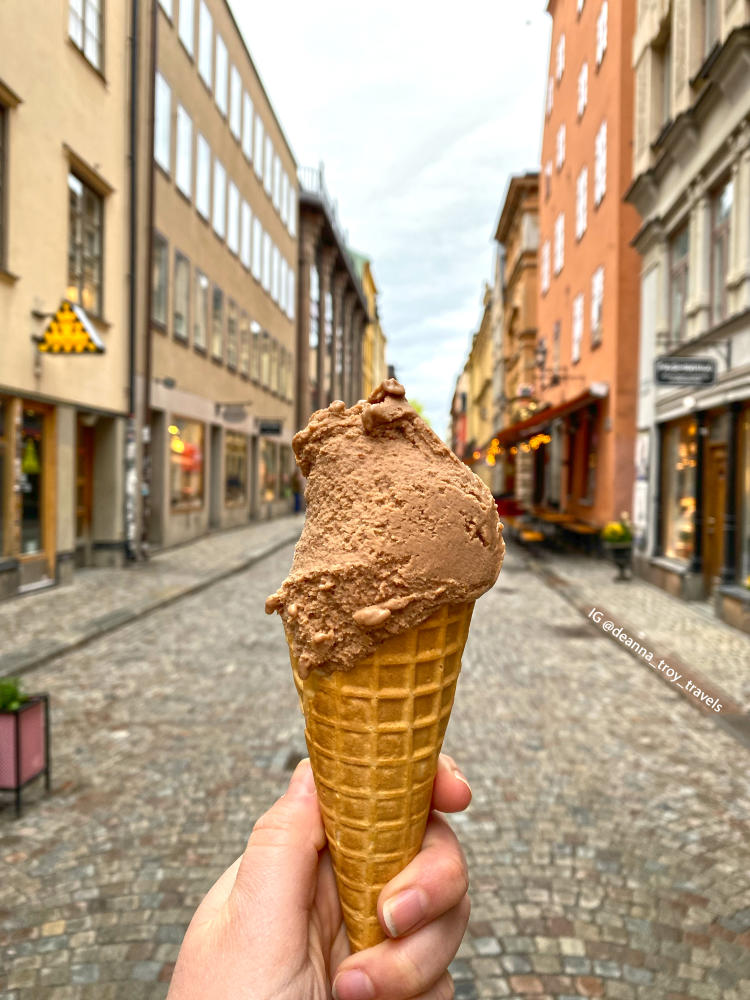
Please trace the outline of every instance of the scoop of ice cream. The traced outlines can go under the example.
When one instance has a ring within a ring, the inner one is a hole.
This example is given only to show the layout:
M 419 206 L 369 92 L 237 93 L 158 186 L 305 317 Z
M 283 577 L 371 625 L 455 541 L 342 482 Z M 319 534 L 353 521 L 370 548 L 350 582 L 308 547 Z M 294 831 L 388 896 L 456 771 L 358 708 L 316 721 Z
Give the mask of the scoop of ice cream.
M 493 498 L 487 487 L 450 451 L 406 401 L 404 388 L 394 379 L 387 380 L 367 399 L 347 409 L 341 400 L 313 414 L 308 425 L 292 441 L 298 464 L 306 479 L 307 517 L 288 578 L 266 602 L 266 612 L 279 611 L 303 678 L 315 667 L 327 672 L 350 668 L 385 639 L 420 624 L 442 605 L 474 600 L 495 584 L 506 549 Z

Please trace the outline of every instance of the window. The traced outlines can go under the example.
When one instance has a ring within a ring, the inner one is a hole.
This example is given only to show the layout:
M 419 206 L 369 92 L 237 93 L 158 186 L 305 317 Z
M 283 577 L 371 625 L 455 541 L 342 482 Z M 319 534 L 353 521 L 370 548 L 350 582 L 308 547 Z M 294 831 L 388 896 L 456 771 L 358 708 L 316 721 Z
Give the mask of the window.
M 269 387 L 272 392 L 278 393 L 278 345 L 276 341 L 271 338 L 270 347 L 269 376 Z
M 288 277 L 289 286 L 287 299 L 288 309 L 287 314 L 290 320 L 294 321 L 295 315 L 295 272 L 290 266 Z
M 704 35 L 703 54 L 705 59 L 710 54 L 714 47 L 720 41 L 720 19 L 719 0 L 703 0 L 703 31 Z
M 167 16 L 172 19 L 173 15 L 173 11 L 172 0 L 159 0 L 159 3 L 162 8 Z
M 212 297 L 212 356 L 218 360 L 223 360 L 224 350 L 224 329 L 223 292 L 216 286 L 214 286 Z
M 591 304 L 591 339 L 592 347 L 598 346 L 602 342 L 603 322 L 604 269 L 601 265 L 594 273 L 592 277 Z
M 215 56 L 215 96 L 216 104 L 221 114 L 226 117 L 228 109 L 228 58 L 226 45 L 217 31 L 216 37 Z
M 731 214 L 734 197 L 734 183 L 730 180 L 721 187 L 714 195 L 712 202 L 711 278 L 712 324 L 718 324 L 727 317 L 727 293 L 726 286 L 729 268 Z
M 561 363 L 561 325 L 560 321 L 556 321 L 553 330 L 553 373 L 555 376 L 559 375 Z
M 278 302 L 279 298 L 280 258 L 279 250 L 277 246 L 273 244 L 272 253 L 271 280 L 271 295 L 274 302 Z
M 237 308 L 235 303 L 229 299 L 227 309 L 227 366 L 232 370 L 236 370 L 238 361 L 238 327 Z
M 607 122 L 604 121 L 597 133 L 595 140 L 595 166 L 594 189 L 594 203 L 597 207 L 601 202 L 606 192 L 607 182 Z
M 170 500 L 172 509 L 201 507 L 203 500 L 203 472 L 204 428 L 201 423 L 177 417 L 173 417 L 168 429 L 169 436 L 170 468 Z
M 253 221 L 252 260 L 252 273 L 254 278 L 260 282 L 262 273 L 262 246 L 263 232 L 261 224 L 256 215 Z
M 250 269 L 251 265 L 251 237 L 252 215 L 250 206 L 243 198 L 241 208 L 240 235 L 240 259 L 245 268 Z
M 281 191 L 281 164 L 278 154 L 275 154 L 273 164 L 273 204 L 277 211 L 280 211 Z
M 173 330 L 175 338 L 187 341 L 189 329 L 190 272 L 190 265 L 188 259 L 178 251 L 175 256 Z
M 213 48 L 213 19 L 204 0 L 200 0 L 199 15 L 199 44 L 198 67 L 200 76 L 210 91 L 213 82 L 212 78 L 213 68 L 212 58 Z
M 584 7 L 585 0 L 577 0 L 577 12 L 579 16 L 582 12 Z
M 273 151 L 273 145 L 270 137 L 266 134 L 265 138 L 264 155 L 264 161 L 263 180 L 266 193 L 270 196 L 272 192 Z
M 236 66 L 232 65 L 230 78 L 231 80 L 230 95 L 231 99 L 230 104 L 230 129 L 235 138 L 239 141 L 241 137 L 242 121 L 242 83 L 240 73 Z
M 546 163 L 544 171 L 544 191 L 545 201 L 548 201 L 551 195 L 552 166 L 552 162 L 551 160 Z
M 179 37 L 187 52 L 192 57 L 194 53 L 194 23 L 195 19 L 194 0 L 180 0 L 179 5 L 179 10 L 178 31 Z
M 560 213 L 555 221 L 554 240 L 554 272 L 556 276 L 562 271 L 564 264 L 564 248 L 565 222 L 564 213 Z
M 556 137 L 556 161 L 557 169 L 560 170 L 564 164 L 566 152 L 566 125 L 564 123 L 559 126 Z
M 265 388 L 269 388 L 270 382 L 270 340 L 269 335 L 265 329 L 262 333 L 260 341 L 260 377 L 261 385 Z
M 255 119 L 255 131 L 254 150 L 255 172 L 260 180 L 263 176 L 263 158 L 264 128 L 261 117 L 256 112 Z
M 577 363 L 581 357 L 581 344 L 583 336 L 584 318 L 584 295 L 580 292 L 573 301 L 572 347 L 571 359 L 573 363 Z
M 689 273 L 689 225 L 685 225 L 674 237 L 670 244 L 670 331 L 672 343 L 678 343 L 685 339 L 686 321 L 686 309 Z
M 744 443 L 744 455 L 740 483 L 742 502 L 742 528 L 740 533 L 742 549 L 742 558 L 740 569 L 742 581 L 746 581 L 750 575 L 750 408 L 743 411 L 742 432 Z
M 278 448 L 275 442 L 265 439 L 261 441 L 260 475 L 261 496 L 265 502 L 272 502 L 277 497 L 278 483 Z
M 251 378 L 256 382 L 260 382 L 261 372 L 261 326 L 255 321 L 250 321 L 251 342 L 250 371 Z
M 7 240 L 6 236 L 7 228 L 7 145 L 8 112 L 7 108 L 0 103 L 0 269 L 7 263 Z
M 548 80 L 546 106 L 546 113 L 548 118 L 553 109 L 554 99 L 554 82 L 552 77 L 550 76 Z
M 206 351 L 209 309 L 210 285 L 208 278 L 201 272 L 196 269 L 195 280 L 195 295 L 193 329 L 193 345 L 201 351 Z
M 177 115 L 176 142 L 176 164 L 175 177 L 176 185 L 186 197 L 190 198 L 192 194 L 192 148 L 193 126 L 191 118 L 182 106 L 178 104 Z
M 102 0 L 70 0 L 69 15 L 69 35 L 72 41 L 94 67 L 101 70 L 102 66 Z
M 95 316 L 102 316 L 103 199 L 72 172 L 68 177 L 69 203 L 68 285 L 66 293 L 68 298 Z
M 282 312 L 286 313 L 287 309 L 288 274 L 288 267 L 286 259 L 282 256 L 280 259 L 279 286 L 279 296 L 278 301 Z
M 233 181 L 229 181 L 228 202 L 227 245 L 230 251 L 236 254 L 239 253 L 240 204 L 239 190 Z
M 160 72 L 157 72 L 155 87 L 154 138 L 154 156 L 157 163 L 169 174 L 170 168 L 171 122 L 171 90 L 167 82 Z
M 167 313 L 168 261 L 168 243 L 159 233 L 154 233 L 152 256 L 152 321 L 162 327 L 166 327 Z
M 697 457 L 698 442 L 697 425 L 694 418 L 667 426 L 664 433 L 662 453 L 663 497 L 662 501 L 664 514 L 663 531 L 664 554 L 668 557 L 686 561 L 691 559 L 694 551 L 695 527 Z
M 266 292 L 270 292 L 271 282 L 271 240 L 268 233 L 264 232 L 263 236 L 262 257 L 262 286 Z
M 542 245 L 541 262 L 541 289 L 543 295 L 549 290 L 550 284 L 551 248 L 549 239 Z
M 601 64 L 607 48 L 608 34 L 608 0 L 603 0 L 602 6 L 597 20 L 596 41 L 596 57 L 597 67 Z
M 562 34 L 558 40 L 556 52 L 556 77 L 558 82 L 560 82 L 562 78 L 565 66 L 565 61 L 566 43 L 565 34 Z
M 584 234 L 587 227 L 587 204 L 588 182 L 588 167 L 583 167 L 578 177 L 576 187 L 576 238 L 580 240 Z
M 672 44 L 671 33 L 669 33 L 660 46 L 655 48 L 656 62 L 659 74 L 657 81 L 660 91 L 659 97 L 660 101 L 660 108 L 659 127 L 663 126 L 671 120 L 672 88 Z
M 225 434 L 225 454 L 224 458 L 225 470 L 225 503 L 229 505 L 245 503 L 247 495 L 247 438 L 243 435 L 236 432 L 228 431 Z
M 578 82 L 578 104 L 577 108 L 578 118 L 582 117 L 586 108 L 588 99 L 588 62 L 584 62 L 579 73 Z
M 242 146 L 243 152 L 248 160 L 252 160 L 252 143 L 253 137 L 252 133 L 253 123 L 253 103 L 248 93 L 244 91 L 243 95 L 242 118 Z
M 297 227 L 297 216 L 296 193 L 294 186 L 290 182 L 289 195 L 289 232 L 292 237 L 296 237 Z
M 286 171 L 282 171 L 281 190 L 281 198 L 280 213 L 282 222 L 286 225 L 288 224 L 289 195 L 289 179 Z
M 219 237 L 223 239 L 226 231 L 226 172 L 224 167 L 218 159 L 214 159 L 213 207 L 213 226 L 214 230 Z
M 239 369 L 241 375 L 248 377 L 250 368 L 250 329 L 249 320 L 247 314 L 243 311 L 240 317 L 240 350 Z
M 208 220 L 210 216 L 210 182 L 211 154 L 209 144 L 203 135 L 199 133 L 197 137 L 196 176 L 196 209 L 203 218 Z

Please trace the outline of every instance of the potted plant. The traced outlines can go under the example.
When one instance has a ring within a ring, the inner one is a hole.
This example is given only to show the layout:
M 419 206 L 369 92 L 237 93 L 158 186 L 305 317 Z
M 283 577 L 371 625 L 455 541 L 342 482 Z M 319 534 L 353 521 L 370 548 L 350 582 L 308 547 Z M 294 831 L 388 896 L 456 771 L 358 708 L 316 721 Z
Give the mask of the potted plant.
M 633 535 L 627 514 L 623 514 L 619 521 L 609 522 L 603 529 L 601 535 L 605 548 L 618 568 L 618 574 L 616 581 L 627 580 L 626 571 L 630 568 L 632 557 Z
M 49 750 L 49 700 L 46 694 L 27 695 L 22 692 L 18 680 L 11 678 L 0 679 L 0 790 L 15 792 L 16 816 L 21 815 L 21 791 L 28 784 L 44 773 L 46 790 L 50 789 Z

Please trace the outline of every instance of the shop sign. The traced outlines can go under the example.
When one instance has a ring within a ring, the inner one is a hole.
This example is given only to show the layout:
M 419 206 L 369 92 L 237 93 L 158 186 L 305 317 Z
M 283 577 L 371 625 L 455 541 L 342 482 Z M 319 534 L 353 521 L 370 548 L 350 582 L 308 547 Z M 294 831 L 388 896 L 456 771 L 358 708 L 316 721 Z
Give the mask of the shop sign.
M 263 436 L 279 436 L 282 432 L 282 421 L 264 420 L 259 420 L 258 425 L 258 433 Z
M 709 358 L 681 357 L 663 357 L 655 359 L 655 381 L 656 385 L 683 386 L 712 385 L 716 382 L 717 374 L 717 364 L 715 359 Z
M 237 404 L 233 405 L 230 404 L 223 407 L 222 415 L 225 422 L 236 424 L 242 423 L 247 418 L 247 411 L 245 406 Z
M 82 308 L 66 299 L 63 299 L 58 309 L 51 318 L 43 334 L 36 338 L 39 351 L 45 353 L 65 354 L 104 353 L 105 346 Z

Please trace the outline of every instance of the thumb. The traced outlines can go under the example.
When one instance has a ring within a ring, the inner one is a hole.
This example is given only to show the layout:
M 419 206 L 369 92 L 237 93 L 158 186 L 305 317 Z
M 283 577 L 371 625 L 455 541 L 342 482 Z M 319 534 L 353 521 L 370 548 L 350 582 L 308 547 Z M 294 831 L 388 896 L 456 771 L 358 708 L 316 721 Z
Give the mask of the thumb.
M 314 901 L 317 879 L 318 853 L 325 845 L 325 835 L 310 762 L 305 758 L 296 768 L 286 793 L 256 822 L 240 864 L 232 891 L 233 902 L 254 928 L 263 927 L 270 940 L 286 939 L 291 946 L 298 933 L 302 942 L 306 936 L 308 915 Z

